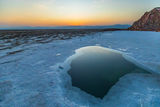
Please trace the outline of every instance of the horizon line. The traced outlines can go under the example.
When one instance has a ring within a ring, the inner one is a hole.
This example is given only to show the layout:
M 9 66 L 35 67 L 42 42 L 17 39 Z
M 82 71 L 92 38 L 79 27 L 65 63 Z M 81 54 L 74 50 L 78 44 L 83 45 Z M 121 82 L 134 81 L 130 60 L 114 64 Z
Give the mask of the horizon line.
M 117 25 L 118 29 L 120 27 L 128 27 L 132 25 L 130 24 L 115 24 L 111 25 L 71 25 L 57 26 L 12 26 L 4 25 L 0 25 L 0 29 L 3 29 L 1 30 L 6 29 L 47 29 L 51 28 L 54 29 L 52 28 L 56 29 L 63 28 L 68 29 L 66 28 L 77 27 L 75 28 L 80 27 L 94 27 L 92 28 L 97 27 L 108 27 L 106 28 L 110 27 L 113 28 L 111 27 L 116 27 Z

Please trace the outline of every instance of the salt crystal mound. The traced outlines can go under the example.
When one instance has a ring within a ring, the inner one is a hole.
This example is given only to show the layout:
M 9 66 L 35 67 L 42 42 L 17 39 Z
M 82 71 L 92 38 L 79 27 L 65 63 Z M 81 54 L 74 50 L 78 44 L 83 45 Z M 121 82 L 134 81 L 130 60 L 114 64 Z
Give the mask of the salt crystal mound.
M 67 69 L 68 73 L 71 77 L 72 85 L 79 88 L 84 91 L 98 98 L 102 98 L 101 99 L 107 94 L 111 87 L 117 83 L 121 77 L 122 77 L 127 74 L 132 73 L 145 73 L 150 74 L 151 70 L 138 63 L 132 58 L 123 54 L 123 53 L 113 50 L 97 46 L 87 46 L 89 47 L 84 47 L 77 50 L 76 49 L 76 54 L 68 58 L 64 65 L 66 65 L 65 70 L 67 66 L 68 67 Z

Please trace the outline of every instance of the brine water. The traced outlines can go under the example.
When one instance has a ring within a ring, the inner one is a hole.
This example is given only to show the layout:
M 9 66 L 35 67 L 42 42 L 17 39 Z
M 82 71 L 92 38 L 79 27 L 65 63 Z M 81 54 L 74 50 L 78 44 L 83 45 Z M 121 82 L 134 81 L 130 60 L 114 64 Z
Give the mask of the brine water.
M 109 49 L 100 47 L 98 46 L 88 46 L 90 47 L 85 47 L 77 50 L 76 57 L 73 58 L 70 65 L 70 70 L 69 68 L 68 72 L 71 77 L 72 83 L 73 86 L 77 87 L 86 92 L 96 97 L 103 98 L 107 93 L 113 85 L 115 85 L 118 80 L 123 76 L 129 73 L 150 73 L 149 71 L 141 66 L 138 66 L 138 64 L 127 59 L 127 57 L 126 59 L 122 53 Z

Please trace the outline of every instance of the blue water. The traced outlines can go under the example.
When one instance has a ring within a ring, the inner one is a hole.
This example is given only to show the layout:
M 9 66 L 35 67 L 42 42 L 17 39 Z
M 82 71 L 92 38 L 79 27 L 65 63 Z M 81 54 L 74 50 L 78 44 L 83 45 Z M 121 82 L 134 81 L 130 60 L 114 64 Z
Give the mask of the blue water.
M 121 53 L 113 51 L 108 49 L 95 46 L 93 47 L 88 47 L 80 49 L 76 58 L 73 59 L 71 63 L 71 67 L 69 71 L 68 72 L 72 79 L 72 85 L 79 88 L 84 91 L 96 97 L 103 98 L 114 84 L 123 76 L 129 73 L 148 73 L 150 72 L 143 68 L 142 68 L 127 60 L 125 59 Z

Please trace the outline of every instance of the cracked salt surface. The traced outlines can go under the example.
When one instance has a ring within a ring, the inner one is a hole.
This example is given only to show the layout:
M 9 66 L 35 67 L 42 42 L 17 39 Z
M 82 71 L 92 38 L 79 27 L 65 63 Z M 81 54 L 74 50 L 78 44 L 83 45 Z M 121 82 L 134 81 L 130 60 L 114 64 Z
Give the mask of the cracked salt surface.
M 130 74 L 123 77 L 111 88 L 109 92 L 102 100 L 86 93 L 75 87 L 72 87 L 71 79 L 67 72 L 62 72 L 67 68 L 63 62 L 70 56 L 74 54 L 74 50 L 82 47 L 89 46 L 94 46 L 96 43 L 104 47 L 110 48 L 121 51 L 137 60 L 141 63 L 159 73 L 160 71 L 160 48 L 159 50 L 160 42 L 160 32 L 146 32 L 124 31 L 117 31 L 115 32 L 109 32 L 97 33 L 83 37 L 75 37 L 71 39 L 67 40 L 57 40 L 49 43 L 43 44 L 32 44 L 28 46 L 18 47 L 21 49 L 26 49 L 25 51 L 14 54 L 0 59 L 0 63 L 16 60 L 18 61 L 15 61 L 3 64 L 0 64 L 0 93 L 2 94 L 0 98 L 0 106 L 6 107 L 9 106 L 17 107 L 21 106 L 30 107 L 37 107 L 41 106 L 46 107 L 118 107 L 138 107 L 142 106 L 147 107 L 160 107 L 160 80 L 159 76 L 155 75 L 145 74 Z M 61 53 L 61 56 L 57 56 L 57 53 Z M 1 51 L 0 56 L 5 53 Z

